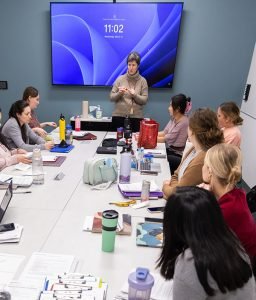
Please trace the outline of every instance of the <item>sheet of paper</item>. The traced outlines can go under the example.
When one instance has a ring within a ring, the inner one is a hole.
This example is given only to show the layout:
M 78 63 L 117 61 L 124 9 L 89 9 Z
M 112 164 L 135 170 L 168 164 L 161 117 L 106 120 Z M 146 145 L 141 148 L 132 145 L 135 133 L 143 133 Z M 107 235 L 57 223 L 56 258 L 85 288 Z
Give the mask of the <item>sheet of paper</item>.
M 25 256 L 0 253 L 0 285 L 5 285 L 9 283 L 14 277 L 20 265 L 23 261 L 25 258 Z
M 19 163 L 14 166 L 14 167 L 16 170 L 25 171 L 31 168 L 31 165 L 22 163 Z
M 57 157 L 58 156 L 52 155 L 42 155 L 42 160 L 46 162 L 52 162 L 56 161 Z
M 18 281 L 13 281 L 7 285 L 6 290 L 10 292 L 12 300 L 33 300 L 38 299 L 40 294 L 41 290 L 37 288 L 35 288 L 22 282 Z
M 51 276 L 62 273 L 67 272 L 74 271 L 75 265 L 75 257 L 71 255 L 66 255 L 36 252 L 32 254 L 32 255 L 24 269 L 20 277 L 22 281 L 31 283 L 32 286 L 42 288 L 45 280 L 46 276 Z
M 142 182 L 136 182 L 138 183 L 123 184 L 119 184 L 121 191 L 131 192 L 135 192 L 143 190 L 142 189 Z M 157 185 L 154 180 L 151 180 L 150 183 L 150 192 L 158 191 L 160 190 L 158 186 Z

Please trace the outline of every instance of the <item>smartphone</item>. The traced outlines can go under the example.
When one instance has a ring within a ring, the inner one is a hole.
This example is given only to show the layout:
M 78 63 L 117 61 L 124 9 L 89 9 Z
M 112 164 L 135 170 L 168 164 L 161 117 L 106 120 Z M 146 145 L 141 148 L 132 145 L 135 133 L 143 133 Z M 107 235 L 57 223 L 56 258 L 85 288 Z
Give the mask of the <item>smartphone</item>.
M 15 229 L 15 227 L 14 223 L 10 223 L 6 224 L 0 224 L 0 233 L 3 232 L 10 231 Z
M 163 212 L 164 211 L 164 207 L 148 207 L 147 210 L 151 213 Z

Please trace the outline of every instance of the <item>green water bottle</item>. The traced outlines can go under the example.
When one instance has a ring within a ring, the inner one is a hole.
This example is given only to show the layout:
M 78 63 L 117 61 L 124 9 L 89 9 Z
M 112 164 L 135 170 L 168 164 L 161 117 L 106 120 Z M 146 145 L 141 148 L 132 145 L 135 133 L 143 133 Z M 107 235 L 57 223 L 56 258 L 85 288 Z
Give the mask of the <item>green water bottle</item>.
M 102 213 L 102 251 L 107 252 L 114 252 L 116 231 L 118 219 L 118 212 L 114 210 L 107 210 Z

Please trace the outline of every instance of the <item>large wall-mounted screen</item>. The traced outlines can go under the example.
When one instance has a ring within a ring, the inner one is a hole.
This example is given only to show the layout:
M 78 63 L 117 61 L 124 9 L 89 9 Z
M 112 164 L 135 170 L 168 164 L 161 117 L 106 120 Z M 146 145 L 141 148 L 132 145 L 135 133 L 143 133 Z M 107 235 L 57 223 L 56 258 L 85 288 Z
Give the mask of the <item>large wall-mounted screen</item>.
M 111 86 L 117 77 L 127 71 L 126 59 L 128 54 L 134 50 L 141 54 L 140 74 L 146 78 L 150 87 L 161 88 L 171 87 L 173 82 L 183 3 L 123 3 L 89 3 L 77 2 L 71 3 L 51 2 L 51 33 L 52 67 L 52 84 L 57 85 Z

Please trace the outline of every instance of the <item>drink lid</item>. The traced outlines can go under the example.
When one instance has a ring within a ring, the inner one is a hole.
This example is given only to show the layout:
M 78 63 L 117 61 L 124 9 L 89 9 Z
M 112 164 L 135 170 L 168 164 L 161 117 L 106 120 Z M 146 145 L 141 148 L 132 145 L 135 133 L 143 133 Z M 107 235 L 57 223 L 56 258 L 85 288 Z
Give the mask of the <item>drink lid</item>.
M 108 219 L 114 219 L 118 218 L 118 212 L 114 210 L 105 210 L 104 212 L 103 210 L 102 216 L 103 218 Z
M 128 278 L 128 282 L 131 287 L 138 290 L 144 290 L 151 289 L 154 284 L 154 277 L 150 274 L 148 269 L 146 268 L 144 268 L 138 267 L 135 272 L 131 273 Z

